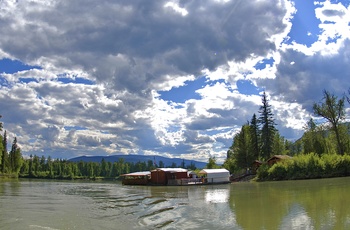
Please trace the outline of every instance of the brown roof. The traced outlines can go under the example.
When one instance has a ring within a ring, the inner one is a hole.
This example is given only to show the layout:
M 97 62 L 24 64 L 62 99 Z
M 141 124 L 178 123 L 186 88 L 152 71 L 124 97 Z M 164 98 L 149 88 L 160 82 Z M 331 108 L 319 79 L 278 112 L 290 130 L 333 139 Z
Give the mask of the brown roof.
M 288 159 L 293 158 L 291 156 L 287 155 L 275 155 L 273 156 L 266 161 L 268 162 L 269 161 L 277 158 L 278 159 Z

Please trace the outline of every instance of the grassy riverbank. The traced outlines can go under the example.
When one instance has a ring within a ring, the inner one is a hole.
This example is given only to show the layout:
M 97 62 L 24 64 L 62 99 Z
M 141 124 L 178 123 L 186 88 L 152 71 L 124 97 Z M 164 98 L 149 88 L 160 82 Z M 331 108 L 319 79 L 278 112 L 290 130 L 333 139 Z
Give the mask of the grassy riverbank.
M 9 173 L 0 173 L 0 179 L 9 179 L 18 178 L 18 175 L 17 174 Z
M 290 159 L 281 161 L 269 167 L 267 164 L 261 165 L 257 172 L 257 181 L 278 180 L 292 180 L 307 179 L 328 178 L 335 177 L 350 176 L 350 156 L 346 155 L 326 154 L 319 156 L 313 153 L 308 154 L 298 155 Z

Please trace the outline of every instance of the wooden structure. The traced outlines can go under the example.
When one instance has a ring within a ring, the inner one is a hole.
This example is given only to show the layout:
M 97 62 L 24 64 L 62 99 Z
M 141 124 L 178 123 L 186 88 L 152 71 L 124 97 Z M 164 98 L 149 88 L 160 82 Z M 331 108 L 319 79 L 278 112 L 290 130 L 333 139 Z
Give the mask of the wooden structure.
M 188 172 L 188 169 L 178 168 L 158 168 L 151 171 L 143 172 L 138 172 L 126 174 L 122 174 L 123 180 L 123 185 L 154 185 L 175 186 L 198 185 L 207 184 L 226 183 L 230 183 L 229 176 L 229 172 L 225 169 L 205 169 L 200 172 L 199 177 L 193 172 Z
M 228 170 L 224 169 L 202 169 L 198 174 L 203 177 L 204 180 L 203 183 L 208 184 L 225 183 L 229 183 L 230 181 L 230 174 Z
M 142 172 L 137 172 L 120 175 L 123 177 L 122 182 L 123 185 L 145 185 L 149 184 L 151 176 L 151 172 L 149 171 L 146 171 Z
M 178 185 L 177 181 L 183 179 L 188 179 L 188 171 L 187 169 L 179 168 L 158 168 L 156 169 L 151 171 L 151 179 L 150 183 L 154 185 Z
M 291 156 L 285 155 L 275 155 L 273 156 L 267 160 L 267 164 L 270 166 L 274 164 L 279 161 L 292 158 Z
M 258 168 L 263 164 L 263 162 L 258 160 L 255 160 L 252 164 L 252 173 L 255 174 L 256 173 Z

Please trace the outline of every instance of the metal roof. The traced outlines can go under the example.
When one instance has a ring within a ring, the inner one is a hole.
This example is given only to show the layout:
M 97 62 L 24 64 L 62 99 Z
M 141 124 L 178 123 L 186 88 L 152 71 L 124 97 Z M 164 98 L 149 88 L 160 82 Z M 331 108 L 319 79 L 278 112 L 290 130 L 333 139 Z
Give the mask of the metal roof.
M 151 171 L 158 171 L 173 172 L 185 172 L 189 171 L 187 169 L 179 168 L 157 168 L 154 170 Z
M 151 174 L 151 172 L 149 171 L 143 171 L 141 172 L 136 172 L 125 174 L 120 175 L 122 176 L 146 176 Z
M 229 173 L 229 171 L 225 169 L 203 169 L 198 173 L 201 174 L 206 174 L 211 173 L 209 174 L 218 173 Z

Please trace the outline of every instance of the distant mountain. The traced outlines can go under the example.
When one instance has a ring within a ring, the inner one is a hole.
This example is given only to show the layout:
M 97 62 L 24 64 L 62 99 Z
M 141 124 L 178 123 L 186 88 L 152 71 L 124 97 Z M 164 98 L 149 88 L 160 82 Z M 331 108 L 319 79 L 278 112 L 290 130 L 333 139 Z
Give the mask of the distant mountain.
M 76 162 L 82 161 L 85 162 L 101 162 L 103 158 L 106 162 L 116 162 L 121 158 L 123 158 L 125 162 L 133 163 L 142 162 L 146 162 L 150 160 L 154 163 L 154 160 L 159 167 L 159 162 L 162 161 L 163 162 L 165 167 L 170 167 L 174 162 L 178 168 L 179 167 L 181 166 L 184 160 L 185 166 L 187 166 L 193 164 L 194 164 L 196 168 L 200 168 L 201 169 L 206 167 L 207 163 L 197 161 L 178 158 L 170 158 L 158 156 L 142 155 L 114 155 L 110 156 L 81 156 L 69 159 L 69 161 Z

